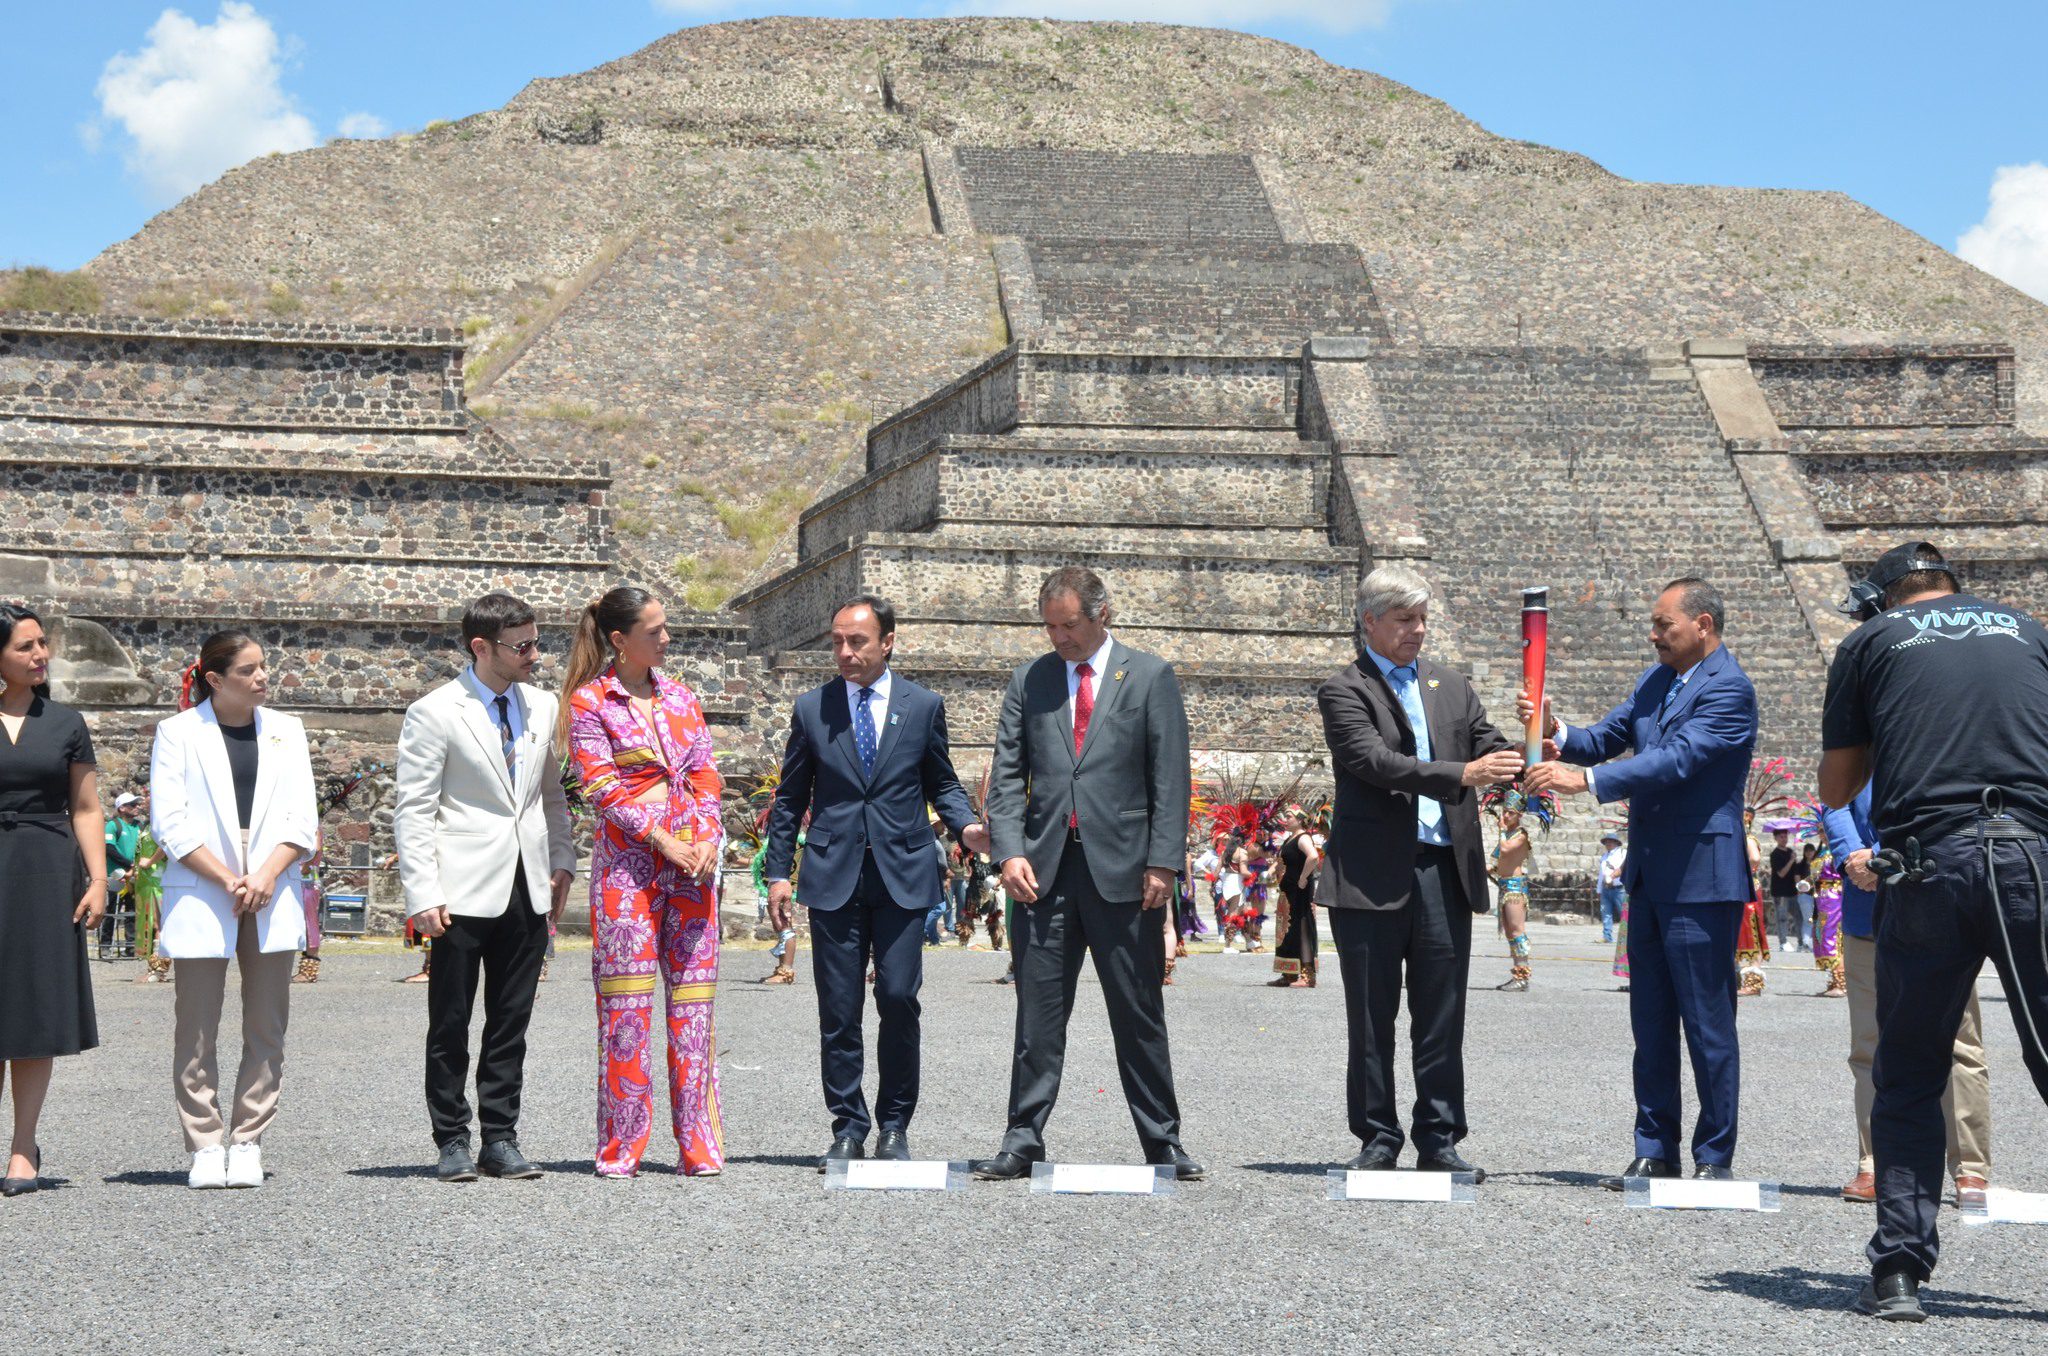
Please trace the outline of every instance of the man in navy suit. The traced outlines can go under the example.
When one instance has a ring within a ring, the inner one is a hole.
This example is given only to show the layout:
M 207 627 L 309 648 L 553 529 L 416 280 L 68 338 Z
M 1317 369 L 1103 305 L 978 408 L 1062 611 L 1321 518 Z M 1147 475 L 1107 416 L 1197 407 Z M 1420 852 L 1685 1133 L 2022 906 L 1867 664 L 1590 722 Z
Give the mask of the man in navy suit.
M 1650 639 L 1660 661 L 1639 679 L 1630 697 L 1589 728 L 1566 727 L 1545 710 L 1545 732 L 1562 762 L 1542 762 L 1525 775 L 1531 789 L 1592 794 L 1599 802 L 1629 801 L 1629 847 L 1623 882 L 1630 900 L 1628 948 L 1636 1098 L 1635 1157 L 1622 1176 L 1677 1177 L 1681 1108 L 1679 1042 L 1682 1025 L 1701 1105 L 1691 1145 L 1698 1179 L 1729 1180 L 1737 1133 L 1740 1061 L 1736 1030 L 1737 976 L 1733 960 L 1743 904 L 1751 889 L 1742 815 L 1744 790 L 1759 726 L 1754 687 L 1723 641 L 1725 611 L 1721 593 L 1704 580 L 1687 577 L 1665 586 L 1652 609 Z M 1627 751 L 1634 757 L 1596 770 Z M 1608 1178 L 1604 1185 L 1620 1191 L 1622 1178 Z M 1530 704 L 1524 693 L 1520 705 L 1526 721 Z
M 778 932 L 790 929 L 793 898 L 810 909 L 814 979 L 818 994 L 822 1080 L 835 1139 L 819 1163 L 864 1157 L 868 1131 L 879 1124 L 876 1158 L 911 1159 L 907 1136 L 919 1089 L 923 920 L 942 897 L 927 806 L 972 850 L 985 853 L 990 845 L 951 764 L 943 699 L 890 670 L 896 623 L 890 603 L 864 594 L 840 606 L 832 618 L 831 641 L 839 676 L 797 699 L 768 829 L 769 916 Z M 879 1022 L 877 1103 L 873 1116 L 862 1091 L 864 980 L 872 964 Z M 797 833 L 809 813 L 800 895 L 790 885 Z

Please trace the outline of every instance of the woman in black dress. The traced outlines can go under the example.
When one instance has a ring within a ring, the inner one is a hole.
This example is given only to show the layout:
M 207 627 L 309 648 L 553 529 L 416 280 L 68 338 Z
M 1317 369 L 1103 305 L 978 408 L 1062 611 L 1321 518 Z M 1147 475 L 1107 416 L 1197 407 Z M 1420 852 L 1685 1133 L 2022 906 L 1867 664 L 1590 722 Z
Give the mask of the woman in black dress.
M 1319 944 L 1314 910 L 1315 878 L 1323 861 L 1315 837 L 1309 830 L 1307 815 L 1299 806 L 1289 805 L 1278 814 L 1278 825 L 1286 836 L 1279 853 L 1281 866 L 1279 884 L 1282 897 L 1282 936 L 1275 953 L 1275 987 L 1315 987 Z
M 74 1054 L 99 1044 L 84 943 L 106 909 L 104 822 L 97 795 L 93 747 L 83 717 L 47 697 L 49 647 L 39 618 L 25 607 L 0 603 L 0 1079 L 11 1079 L 14 1119 L 3 1192 L 10 1197 L 39 1189 L 41 1159 L 35 1133 L 57 1056 Z

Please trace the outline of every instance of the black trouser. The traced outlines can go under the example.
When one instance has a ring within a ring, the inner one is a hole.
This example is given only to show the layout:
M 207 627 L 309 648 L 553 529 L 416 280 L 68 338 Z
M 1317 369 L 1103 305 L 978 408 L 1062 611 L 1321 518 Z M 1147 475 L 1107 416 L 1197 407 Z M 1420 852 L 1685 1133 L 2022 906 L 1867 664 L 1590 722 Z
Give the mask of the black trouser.
M 814 985 L 818 1001 L 822 1082 L 834 1135 L 864 1139 L 873 1125 L 885 1131 L 906 1132 L 918 1100 L 920 1081 L 922 959 L 926 906 L 901 907 L 893 900 L 870 851 L 865 858 L 854 895 L 837 909 L 810 909 Z M 862 1089 L 864 1066 L 863 1020 L 867 974 L 871 961 L 876 975 L 874 993 L 879 1021 L 877 1044 L 878 1084 L 874 1116 Z
M 1417 846 L 1414 890 L 1407 905 L 1391 910 L 1331 908 L 1330 922 L 1344 984 L 1349 1033 L 1347 1096 L 1350 1127 L 1365 1150 L 1398 1154 L 1405 1140 L 1394 1098 L 1395 1026 L 1405 974 L 1410 1018 L 1415 1097 L 1411 1136 L 1419 1153 L 1428 1157 L 1452 1148 L 1466 1136 L 1462 1045 L 1472 939 L 1472 915 L 1457 874 L 1455 855 L 1449 847 Z
M 1106 1002 L 1123 1091 L 1147 1161 L 1168 1147 L 1180 1147 L 1180 1122 L 1173 1081 L 1162 991 L 1164 974 L 1163 917 L 1135 901 L 1108 901 L 1097 891 L 1081 842 L 1068 842 L 1055 878 L 1036 904 L 1017 904 L 1012 930 L 1017 1016 L 1008 1128 L 1001 1148 L 1034 1159 L 1044 1157 L 1044 1129 L 1060 1089 L 1067 1033 L 1084 953 L 1091 956 Z
M 2005 924 L 2002 934 L 1981 844 L 1968 828 L 1925 847 L 1926 878 L 1881 887 L 1878 904 L 1876 962 L 1878 1042 L 1873 1065 L 1875 1096 L 1871 1122 L 1877 1196 L 1877 1228 L 1866 1250 L 1875 1275 L 1905 1272 L 1923 1280 L 1931 1274 L 1939 1253 L 1937 1218 L 1946 1164 L 1946 1134 L 1941 1102 L 1952 1069 L 1957 1031 L 1977 976 L 1986 958 L 1996 967 L 2021 1037 L 2025 1062 L 2042 1097 L 2048 1101 L 2048 1063 L 2029 1035 L 2028 1023 L 2048 1037 L 2048 971 L 2041 952 L 2041 908 L 2030 856 L 2048 872 L 2048 850 L 2040 840 L 1995 842 L 1991 848 Z
M 451 915 L 446 932 L 433 939 L 429 980 L 425 1091 L 435 1141 L 439 1146 L 468 1135 L 471 1110 L 466 1094 L 468 1067 L 468 1031 L 481 975 L 484 981 L 485 1019 L 477 1061 L 477 1116 L 483 1145 L 516 1137 L 528 1029 L 548 937 L 546 916 L 533 910 L 522 870 L 518 870 L 507 910 L 494 918 Z

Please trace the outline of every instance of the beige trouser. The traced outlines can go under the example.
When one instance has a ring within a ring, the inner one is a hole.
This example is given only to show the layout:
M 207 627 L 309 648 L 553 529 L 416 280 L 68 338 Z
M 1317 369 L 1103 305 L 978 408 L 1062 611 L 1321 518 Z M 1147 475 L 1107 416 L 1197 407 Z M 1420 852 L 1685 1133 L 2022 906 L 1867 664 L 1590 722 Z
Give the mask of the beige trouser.
M 175 962 L 175 1026 L 173 1062 L 178 1112 L 189 1151 L 220 1145 L 228 1138 L 237 1143 L 257 1143 L 275 1114 L 279 1092 L 295 952 L 261 953 L 254 914 L 240 917 L 235 955 L 241 978 L 243 1052 L 234 1096 L 232 1134 L 225 1135 L 218 1095 L 218 1035 L 228 964 L 228 959 L 180 959 Z
M 1941 1100 L 1947 1127 L 1947 1161 L 1951 1175 L 1973 1175 L 1989 1179 L 1991 1129 L 1989 1076 L 1983 1043 L 1979 1000 L 1973 988 L 1957 1033 L 1951 1077 Z M 1875 941 L 1841 934 L 1851 1032 L 1851 1050 L 1848 1061 L 1855 1079 L 1855 1108 L 1859 1137 L 1859 1174 L 1874 1171 L 1870 1123 L 1875 1094 L 1872 1065 L 1879 1034 L 1876 1010 Z

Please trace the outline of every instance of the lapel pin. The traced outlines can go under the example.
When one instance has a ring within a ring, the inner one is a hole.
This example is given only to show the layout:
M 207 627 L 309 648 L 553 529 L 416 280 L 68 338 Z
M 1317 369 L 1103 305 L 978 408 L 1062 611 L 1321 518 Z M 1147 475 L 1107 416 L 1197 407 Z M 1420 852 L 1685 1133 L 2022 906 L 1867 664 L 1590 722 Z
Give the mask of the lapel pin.
M 892 726 L 900 724 L 900 713 L 891 713 L 888 723 Z
M 1124 670 L 1118 670 L 1113 673 L 1113 681 L 1120 681 L 1124 676 Z
M 1427 688 L 1434 690 L 1440 687 L 1440 680 L 1433 678 L 1426 681 Z

